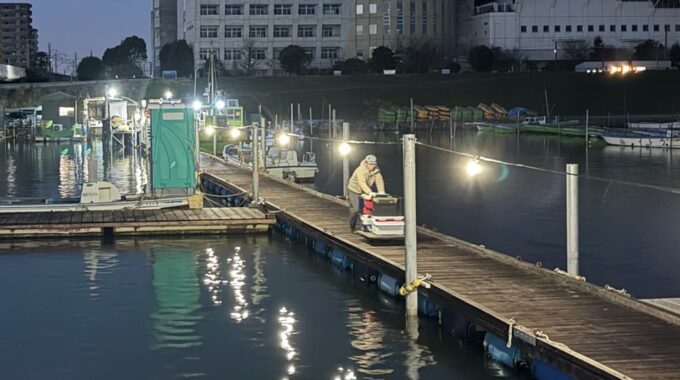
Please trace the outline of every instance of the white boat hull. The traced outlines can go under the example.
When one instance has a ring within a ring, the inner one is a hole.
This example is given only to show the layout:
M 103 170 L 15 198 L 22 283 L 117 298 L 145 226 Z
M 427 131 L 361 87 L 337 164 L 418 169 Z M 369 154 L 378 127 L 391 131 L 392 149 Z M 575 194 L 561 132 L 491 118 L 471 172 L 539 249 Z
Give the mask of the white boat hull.
M 668 137 L 646 136 L 625 137 L 621 136 L 609 136 L 603 135 L 602 137 L 608 145 L 633 147 L 656 148 L 680 148 L 680 137 L 676 137 L 672 138 Z
M 188 200 L 183 197 L 181 198 L 147 199 L 139 201 L 121 201 L 83 204 L 79 203 L 51 204 L 27 205 L 18 205 L 0 206 L 0 213 L 14 213 L 57 212 L 94 211 L 112 211 L 128 209 L 129 210 L 154 210 L 179 207 L 188 206 Z

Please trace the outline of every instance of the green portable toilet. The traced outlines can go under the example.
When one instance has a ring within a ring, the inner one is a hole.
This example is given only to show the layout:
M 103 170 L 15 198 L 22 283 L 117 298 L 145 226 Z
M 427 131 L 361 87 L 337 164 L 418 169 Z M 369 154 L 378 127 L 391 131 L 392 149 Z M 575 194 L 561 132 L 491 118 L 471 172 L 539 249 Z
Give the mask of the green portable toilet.
M 196 183 L 196 161 L 195 157 L 196 141 L 196 127 L 193 109 L 181 103 L 151 103 L 148 108 L 151 112 L 151 168 L 150 172 L 152 192 L 156 195 L 189 195 L 194 194 Z

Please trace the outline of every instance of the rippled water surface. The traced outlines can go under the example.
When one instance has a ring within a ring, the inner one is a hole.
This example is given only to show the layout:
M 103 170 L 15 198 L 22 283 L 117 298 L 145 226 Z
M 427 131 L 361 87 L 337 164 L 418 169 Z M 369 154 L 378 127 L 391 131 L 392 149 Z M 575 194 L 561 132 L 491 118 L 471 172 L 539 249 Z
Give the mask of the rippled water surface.
M 406 339 L 402 304 L 384 296 L 376 289 L 331 266 L 328 261 L 302 247 L 277 237 L 262 236 L 245 238 L 212 238 L 120 240 L 109 246 L 96 241 L 63 241 L 12 243 L 0 243 L 0 318 L 3 328 L 0 355 L 3 359 L 0 377 L 11 379 L 156 379 L 179 378 L 277 379 L 420 379 L 517 377 L 487 361 L 478 349 L 463 345 L 440 330 L 434 321 L 422 321 L 417 341 Z

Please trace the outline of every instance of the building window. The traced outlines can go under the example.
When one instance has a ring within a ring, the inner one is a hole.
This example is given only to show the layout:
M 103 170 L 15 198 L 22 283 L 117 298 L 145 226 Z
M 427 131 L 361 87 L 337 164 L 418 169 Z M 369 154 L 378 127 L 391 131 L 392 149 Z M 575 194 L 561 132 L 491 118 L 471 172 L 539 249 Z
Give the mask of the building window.
M 292 36 L 292 26 L 287 26 L 275 25 L 273 29 L 273 36 L 276 38 L 288 38 Z
M 557 32 L 561 32 L 561 26 L 559 25 L 555 25 L 554 27 L 554 31 Z
M 370 35 L 374 35 L 377 34 L 377 24 L 370 24 L 369 27 L 369 33 Z
M 339 25 L 323 25 L 322 28 L 322 36 L 325 37 L 339 37 L 340 35 L 340 30 L 341 26 Z
M 339 15 L 340 13 L 341 8 L 341 4 L 323 4 L 323 14 L 326 15 Z
M 538 26 L 534 25 L 533 27 L 532 25 L 532 33 L 537 33 L 538 31 Z
M 298 14 L 301 15 L 314 15 L 316 6 L 315 4 L 300 4 L 298 10 Z
M 548 33 L 549 33 L 549 27 L 548 25 L 544 25 L 543 28 L 543 32 Z
M 224 60 L 227 61 L 240 61 L 242 52 L 238 49 L 225 49 L 224 52 Z
M 583 32 L 583 26 L 581 25 L 577 25 L 577 32 Z
M 621 25 L 621 32 L 627 32 L 627 25 Z
M 257 25 L 251 25 L 249 31 L 249 37 L 252 38 L 266 38 L 267 36 L 267 26 Z
M 655 24 L 653 30 L 656 32 L 658 32 L 660 29 L 658 24 Z
M 275 4 L 274 7 L 274 15 L 291 15 L 292 13 L 292 5 L 290 4 Z
M 605 30 L 605 25 L 599 25 L 598 29 L 600 33 L 601 32 L 604 32 Z
M 415 0 L 410 0 L 410 14 L 409 21 L 410 34 L 412 35 L 416 33 L 416 9 L 417 9 Z
M 219 15 L 219 5 L 215 4 L 201 4 L 200 7 L 200 13 L 202 16 L 213 15 Z
M 610 32 L 616 32 L 616 25 L 610 25 Z
M 645 25 L 647 24 L 643 25 L 643 30 L 644 32 L 648 32 L 649 30 L 649 25 Z
M 266 58 L 266 49 L 262 48 L 253 48 L 251 52 L 251 58 L 255 60 L 265 60 Z
M 340 49 L 336 47 L 322 47 L 321 50 L 321 59 L 338 59 Z
M 675 32 L 680 32 L 680 24 L 676 24 L 675 27 Z
M 377 4 L 373 3 L 372 3 L 370 4 L 369 5 L 369 13 L 372 14 L 377 14 Z
M 268 4 L 251 4 L 249 7 L 249 14 L 252 15 L 267 15 L 268 13 Z
M 298 28 L 298 37 L 304 38 L 315 37 L 315 32 L 316 26 L 314 25 L 299 25 Z
M 199 52 L 199 56 L 200 60 L 205 61 L 207 61 L 209 58 L 211 54 L 211 49 L 209 48 L 201 48 Z
M 594 25 L 588 25 L 588 32 L 594 32 Z
M 308 57 L 313 60 L 315 56 L 315 48 L 303 48 L 303 49 Z
M 200 38 L 217 38 L 218 34 L 218 26 L 201 26 L 200 29 Z
M 356 34 L 359 35 L 363 35 L 364 30 L 364 26 L 362 25 L 357 25 L 356 28 Z
M 75 114 L 75 107 L 59 107 L 59 117 L 73 117 Z
M 384 33 L 388 35 L 391 31 L 391 9 L 390 4 L 391 6 L 390 0 L 384 0 L 383 3 L 383 21 Z
M 664 31 L 668 32 L 668 31 L 672 30 L 670 29 L 670 25 L 666 24 L 665 26 L 664 24 Z
M 396 24 L 397 33 L 401 35 L 402 34 L 404 33 L 404 18 L 403 13 L 404 15 L 403 6 L 403 0 L 398 0 L 397 3 L 397 26 Z
M 356 14 L 358 15 L 362 15 L 363 13 L 363 4 L 359 4 L 357 5 L 356 6 Z
M 631 26 L 632 32 L 637 32 L 638 30 L 638 25 L 636 24 L 634 24 Z
M 243 5 L 225 5 L 225 15 L 243 15 Z
M 428 19 L 427 12 L 427 2 L 422 2 L 422 34 L 427 34 L 427 17 Z
M 356 49 L 356 57 L 362 59 L 363 59 L 363 49 Z
M 242 38 L 242 26 L 225 26 L 225 38 Z

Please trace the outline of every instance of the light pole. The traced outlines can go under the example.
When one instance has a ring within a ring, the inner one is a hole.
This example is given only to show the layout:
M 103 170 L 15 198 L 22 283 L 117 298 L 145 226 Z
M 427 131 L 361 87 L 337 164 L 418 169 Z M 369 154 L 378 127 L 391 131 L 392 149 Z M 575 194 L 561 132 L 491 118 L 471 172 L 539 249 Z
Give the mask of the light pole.
M 253 204 L 257 204 L 259 201 L 259 177 L 258 142 L 258 127 L 257 123 L 254 123 L 252 131 L 252 153 L 251 151 L 252 159 L 252 187 L 253 185 L 252 194 L 252 200 Z
M 349 162 L 349 150 L 344 151 L 346 152 L 341 151 L 343 158 L 343 195 L 345 199 L 348 199 L 348 185 L 350 173 Z M 350 124 L 347 122 L 343 122 L 343 145 L 341 148 L 345 146 L 349 146 L 348 144 L 350 133 Z
M 566 202 L 567 210 L 567 271 L 571 276 L 579 276 L 579 241 L 578 198 L 578 172 L 579 174 L 578 164 L 567 164 L 566 182 L 567 188 L 566 190 L 567 194 Z
M 407 134 L 403 136 L 403 166 L 404 188 L 404 206 L 405 228 L 405 284 L 412 284 L 417 278 L 417 235 L 416 228 L 417 224 L 416 215 L 416 145 L 416 138 L 414 134 Z M 418 291 L 413 291 L 406 296 L 406 313 L 407 317 L 417 317 L 418 307 Z

